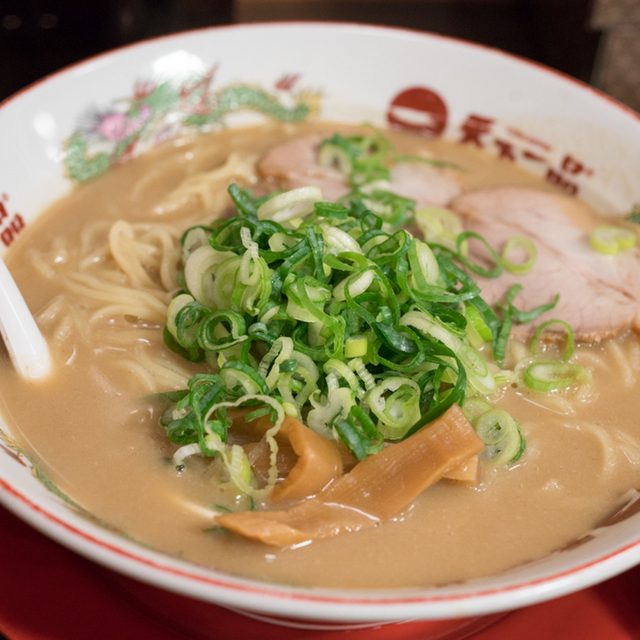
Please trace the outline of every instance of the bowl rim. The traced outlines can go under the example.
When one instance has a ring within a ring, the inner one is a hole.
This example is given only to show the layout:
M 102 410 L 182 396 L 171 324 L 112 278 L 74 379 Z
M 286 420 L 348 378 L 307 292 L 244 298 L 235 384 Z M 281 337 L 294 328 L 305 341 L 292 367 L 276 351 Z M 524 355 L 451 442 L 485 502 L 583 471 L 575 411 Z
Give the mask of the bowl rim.
M 243 578 L 173 558 L 159 551 L 150 551 L 85 521 L 70 512 L 70 519 L 63 518 L 45 503 L 40 503 L 5 479 L 0 468 L 0 502 L 19 517 L 61 544 L 97 563 L 144 582 L 191 597 L 230 607 L 245 606 L 252 611 L 305 619 L 328 619 L 338 621 L 388 621 L 407 618 L 438 619 L 488 614 L 529 605 L 583 589 L 613 576 L 640 562 L 640 537 L 597 558 L 558 572 L 500 587 L 472 587 L 460 593 L 418 594 L 435 588 L 399 590 L 377 591 L 295 588 Z M 586 83 L 558 70 L 501 49 L 455 37 L 408 28 L 353 22 L 296 20 L 218 25 L 166 34 L 127 44 L 93 55 L 37 80 L 0 102 L 0 111 L 36 88 L 76 69 L 119 53 L 206 32 L 314 28 L 396 35 L 447 41 L 460 46 L 490 51 L 557 77 L 603 100 L 640 124 L 640 114 Z M 234 594 L 251 595 L 254 599 L 251 603 L 243 602 Z M 310 608 L 306 611 L 299 610 L 302 603 Z
M 286 21 L 274 21 L 254 22 L 214 25 L 182 30 L 150 37 L 111 48 L 69 64 L 34 81 L 0 101 L 0 109 L 38 86 L 72 70 L 117 53 L 159 42 L 206 32 L 271 28 L 328 27 L 346 30 L 352 29 L 378 31 L 382 33 L 402 33 L 419 38 L 425 36 L 431 39 L 439 39 L 482 50 L 491 51 L 557 77 L 591 93 L 640 122 L 640 113 L 597 88 L 567 73 L 540 62 L 495 46 L 469 40 L 460 37 L 407 27 L 381 25 L 357 21 L 307 20 L 296 20 Z

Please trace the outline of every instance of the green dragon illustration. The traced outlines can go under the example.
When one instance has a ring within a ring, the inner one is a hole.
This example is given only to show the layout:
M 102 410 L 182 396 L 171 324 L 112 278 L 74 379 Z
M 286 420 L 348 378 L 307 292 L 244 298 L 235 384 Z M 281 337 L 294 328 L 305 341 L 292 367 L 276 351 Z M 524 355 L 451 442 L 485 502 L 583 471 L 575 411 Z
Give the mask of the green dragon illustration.
M 73 181 L 81 183 L 100 175 L 116 164 L 124 161 L 135 154 L 140 143 L 151 146 L 163 139 L 161 133 L 169 121 L 178 122 L 185 128 L 200 128 L 224 124 L 224 116 L 244 110 L 250 110 L 280 122 L 301 122 L 316 114 L 319 95 L 315 93 L 293 94 L 293 106 L 286 106 L 276 96 L 255 85 L 239 84 L 228 86 L 214 92 L 209 89 L 215 71 L 215 67 L 208 74 L 180 84 L 168 80 L 159 84 L 139 84 L 134 96 L 129 100 L 125 111 L 113 111 L 102 114 L 89 130 L 76 130 L 65 143 L 65 165 L 69 176 Z M 92 151 L 94 144 L 99 150 Z

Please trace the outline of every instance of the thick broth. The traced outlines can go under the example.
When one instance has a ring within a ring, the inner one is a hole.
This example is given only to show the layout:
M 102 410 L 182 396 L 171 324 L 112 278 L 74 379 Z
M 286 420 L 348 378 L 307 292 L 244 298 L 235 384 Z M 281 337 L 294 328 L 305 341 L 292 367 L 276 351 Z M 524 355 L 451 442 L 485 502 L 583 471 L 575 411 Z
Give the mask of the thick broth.
M 447 583 L 494 573 L 545 556 L 584 535 L 619 504 L 628 489 L 640 486 L 640 466 L 638 456 L 640 397 L 630 392 L 635 380 L 632 372 L 622 379 L 619 374 L 622 361 L 633 371 L 640 362 L 640 348 L 634 335 L 616 339 L 614 354 L 610 345 L 580 347 L 579 357 L 595 367 L 592 394 L 569 393 L 570 407 L 546 402 L 520 389 L 508 388 L 497 403 L 520 421 L 528 444 L 523 460 L 509 468 L 493 469 L 483 466 L 479 485 L 470 486 L 442 481 L 425 492 L 408 510 L 381 526 L 287 550 L 274 550 L 211 527 L 216 498 L 204 462 L 191 458 L 185 471 L 177 473 L 169 458 L 174 451 L 157 422 L 157 410 L 144 401 L 145 390 L 137 387 L 128 372 L 117 366 L 132 350 L 115 322 L 92 325 L 92 344 L 69 340 L 55 353 L 56 371 L 50 380 L 40 384 L 25 384 L 15 375 L 5 351 L 0 352 L 0 408 L 13 434 L 44 474 L 72 499 L 106 523 L 155 548 L 227 572 L 285 584 L 351 588 L 409 587 Z M 56 251 L 56 237 L 66 235 L 70 247 L 79 245 L 82 226 L 89 220 L 159 221 L 151 207 L 189 175 L 219 166 L 231 151 L 261 152 L 282 138 L 320 127 L 293 128 L 274 126 L 246 132 L 219 132 L 168 144 L 113 170 L 94 182 L 77 188 L 30 226 L 5 258 L 33 310 L 43 309 L 62 290 L 43 278 L 30 260 L 33 251 L 49 256 Z M 539 178 L 472 148 L 398 135 L 391 136 L 403 153 L 429 148 L 439 157 L 463 165 L 467 187 L 512 184 L 551 188 Z M 144 348 L 165 350 L 159 328 L 136 328 Z M 161 220 L 185 228 L 185 218 Z M 72 255 L 62 269 L 71 268 Z M 167 362 L 180 360 L 168 353 Z M 599 427 L 610 435 L 603 439 Z M 336 130 L 324 124 L 324 132 Z

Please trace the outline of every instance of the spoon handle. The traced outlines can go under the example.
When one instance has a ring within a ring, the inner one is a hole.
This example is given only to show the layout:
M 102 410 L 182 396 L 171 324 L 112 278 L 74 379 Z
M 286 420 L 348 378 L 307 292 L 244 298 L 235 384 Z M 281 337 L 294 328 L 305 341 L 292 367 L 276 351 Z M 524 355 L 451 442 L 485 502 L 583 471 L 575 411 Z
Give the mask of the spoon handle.
M 48 347 L 24 299 L 3 260 L 0 258 L 0 333 L 15 367 L 21 376 L 27 379 L 40 379 L 45 377 L 50 373 L 52 366 Z

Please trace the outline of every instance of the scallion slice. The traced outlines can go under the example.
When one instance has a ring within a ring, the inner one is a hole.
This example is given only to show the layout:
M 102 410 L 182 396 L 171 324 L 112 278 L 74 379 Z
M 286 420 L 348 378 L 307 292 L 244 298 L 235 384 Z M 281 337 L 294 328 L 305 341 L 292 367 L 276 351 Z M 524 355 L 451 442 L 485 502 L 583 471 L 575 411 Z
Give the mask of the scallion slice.
M 505 244 L 502 254 L 502 263 L 505 269 L 512 273 L 520 275 L 529 272 L 532 268 L 535 262 L 537 255 L 537 250 L 535 244 L 530 238 L 522 236 L 512 236 Z M 525 251 L 526 257 L 525 261 L 513 262 L 509 259 L 509 255 L 515 250 Z
M 457 216 L 451 211 L 447 209 L 439 207 L 429 207 L 416 210 L 414 215 L 416 223 L 420 229 L 426 242 L 440 244 L 452 250 L 456 250 L 456 241 L 459 234 L 463 232 L 462 224 Z M 461 252 L 466 255 L 466 248 L 461 244 Z
M 475 333 L 474 336 L 477 335 L 479 339 L 478 344 L 472 344 L 472 346 L 479 346 L 479 343 L 483 341 L 490 341 L 493 337 L 492 331 L 480 312 L 471 304 L 467 304 L 464 308 L 465 317 Z
M 616 226 L 599 226 L 592 230 L 590 234 L 590 243 L 593 248 L 600 253 L 608 255 L 614 255 L 622 251 L 626 251 L 631 249 L 636 245 L 637 237 L 635 233 L 629 229 Z
M 368 346 L 368 340 L 366 336 L 360 335 L 348 337 L 345 343 L 345 358 L 359 358 L 364 356 L 367 354 Z
M 524 377 L 524 382 L 526 386 L 535 391 L 546 392 L 552 392 L 565 389 L 578 382 L 586 380 L 590 378 L 590 371 L 586 368 L 577 364 L 535 362 L 527 367 Z
M 478 435 L 486 445 L 482 453 L 494 466 L 502 466 L 516 462 L 521 456 L 525 449 L 524 439 L 521 433 L 520 426 L 508 412 L 496 409 L 490 409 L 478 417 L 473 424 Z
M 378 430 L 388 439 L 401 439 L 408 430 L 420 418 L 420 402 L 421 390 L 417 383 L 410 378 L 402 377 L 392 377 L 384 380 L 373 388 L 367 396 L 368 405 L 378 419 Z
M 272 220 L 276 222 L 282 222 L 296 218 L 303 217 L 314 211 L 314 203 L 322 201 L 322 191 L 317 187 L 309 186 L 307 187 L 302 187 L 276 195 L 265 202 L 257 209 L 257 216 L 259 220 Z
M 556 325 L 560 325 L 563 329 L 566 335 L 566 347 L 564 352 L 560 357 L 561 362 L 567 362 L 573 355 L 575 344 L 573 331 L 569 324 L 559 319 L 551 319 L 540 324 L 537 328 L 531 343 L 531 351 L 534 356 L 540 355 L 541 351 L 540 345 L 541 339 L 545 331 L 551 326 Z
M 319 156 L 319 163 L 323 166 L 332 167 L 336 168 L 346 175 L 349 175 L 353 169 L 352 161 L 349 153 L 336 144 L 324 144 L 321 148 Z
M 486 240 L 479 234 L 475 232 L 467 231 L 458 235 L 456 241 L 456 246 L 458 253 L 458 257 L 469 270 L 478 275 L 489 278 L 496 278 L 502 273 L 503 269 L 502 260 L 494 248 L 490 246 Z M 470 239 L 475 239 L 482 243 L 486 249 L 491 259 L 496 265 L 492 268 L 485 268 L 477 264 L 471 262 L 464 254 L 463 243 Z

